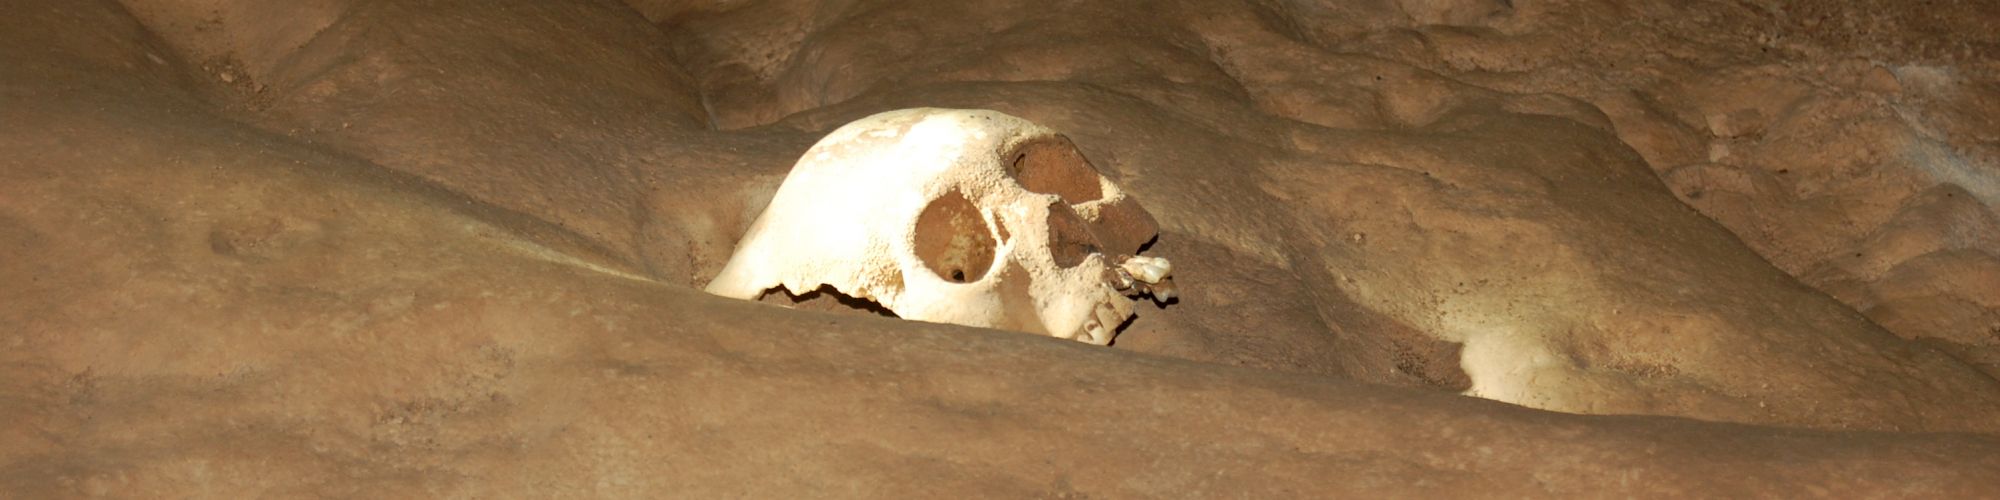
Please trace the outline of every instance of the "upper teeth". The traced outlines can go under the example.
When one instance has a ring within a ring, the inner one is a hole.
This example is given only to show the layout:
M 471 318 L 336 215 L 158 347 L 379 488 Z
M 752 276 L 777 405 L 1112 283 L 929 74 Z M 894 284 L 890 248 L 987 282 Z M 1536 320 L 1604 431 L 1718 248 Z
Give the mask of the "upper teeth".
M 1161 303 L 1165 303 L 1173 299 L 1178 294 L 1172 280 L 1166 280 L 1158 283 L 1151 284 L 1148 290 L 1155 300 Z
M 1096 320 L 1091 320 L 1086 323 L 1083 331 L 1084 339 L 1078 339 L 1088 342 L 1095 343 L 1102 339 L 1107 339 L 1108 335 L 1103 324 Z
M 1121 267 L 1134 278 L 1146 283 L 1158 283 L 1170 275 L 1172 269 L 1171 264 L 1167 259 L 1155 257 L 1135 256 L 1122 263 Z

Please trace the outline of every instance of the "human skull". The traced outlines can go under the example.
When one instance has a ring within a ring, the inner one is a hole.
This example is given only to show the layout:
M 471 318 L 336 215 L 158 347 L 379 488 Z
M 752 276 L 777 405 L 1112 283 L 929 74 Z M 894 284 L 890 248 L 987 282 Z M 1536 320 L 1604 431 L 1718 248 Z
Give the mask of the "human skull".
M 1127 294 L 1169 301 L 1174 291 L 1167 259 L 1135 256 L 1158 232 L 1153 216 L 1088 163 L 1068 139 L 1047 128 L 995 111 L 923 108 L 890 111 L 863 118 L 833 131 L 804 154 L 748 231 L 722 273 L 705 288 L 713 294 L 752 301 L 779 286 L 801 295 L 827 285 L 848 296 L 875 301 L 903 318 L 1038 333 L 1099 345 L 1108 344 L 1118 328 L 1132 313 L 1134 301 Z

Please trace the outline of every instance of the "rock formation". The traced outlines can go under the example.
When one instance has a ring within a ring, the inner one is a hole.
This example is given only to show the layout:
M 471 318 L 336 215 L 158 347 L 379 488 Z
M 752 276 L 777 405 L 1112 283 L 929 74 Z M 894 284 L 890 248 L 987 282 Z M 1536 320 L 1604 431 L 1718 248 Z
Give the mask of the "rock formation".
M 1997 496 L 2000 461 L 2000 93 L 2000 8 L 1983 2 L 1664 2 L 1445 0 L 1024 2 L 529 0 L 4 0 L 0 26 L 0 408 L 0 489 L 10 497 L 343 496 L 356 497 L 1071 496 Z M 926 107 L 994 110 L 1060 131 L 1107 180 L 1146 204 L 1160 237 L 1144 254 L 1169 256 L 1188 291 L 1168 308 L 1142 302 L 1110 348 L 1011 332 L 734 300 L 703 293 L 806 150 L 837 126 L 888 110 Z

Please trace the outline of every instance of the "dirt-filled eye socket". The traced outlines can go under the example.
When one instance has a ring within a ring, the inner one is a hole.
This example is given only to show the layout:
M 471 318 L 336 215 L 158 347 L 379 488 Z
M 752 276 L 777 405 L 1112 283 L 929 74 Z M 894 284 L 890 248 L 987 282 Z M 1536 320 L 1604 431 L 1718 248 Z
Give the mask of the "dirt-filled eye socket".
M 1055 194 L 1071 205 L 1095 201 L 1104 197 L 1099 174 L 1068 139 L 1061 136 L 1053 136 L 1029 141 L 1014 148 L 1005 159 L 1008 163 L 1008 171 L 1023 188 L 1038 193 Z
M 997 243 L 992 236 L 993 232 L 974 204 L 956 189 L 931 201 L 920 213 L 915 223 L 914 250 L 921 263 L 941 278 L 954 283 L 967 283 L 980 280 L 985 276 L 995 260 Z

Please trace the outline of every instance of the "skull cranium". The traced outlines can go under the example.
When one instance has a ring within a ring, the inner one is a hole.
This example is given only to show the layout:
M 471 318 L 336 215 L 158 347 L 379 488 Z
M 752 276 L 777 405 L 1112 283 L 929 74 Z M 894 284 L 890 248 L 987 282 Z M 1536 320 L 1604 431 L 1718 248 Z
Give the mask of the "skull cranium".
M 799 294 L 829 285 L 842 294 L 875 301 L 903 318 L 1046 334 L 1100 345 L 1109 343 L 1117 328 L 1133 313 L 1132 295 L 1148 294 L 1163 302 L 1172 298 L 1171 266 L 1165 259 L 1135 255 L 1158 231 L 1152 216 L 1090 165 L 1067 138 L 1039 125 L 995 111 L 922 108 L 884 112 L 837 128 L 804 154 L 751 227 L 722 273 L 706 287 L 711 294 L 751 300 L 778 286 Z

